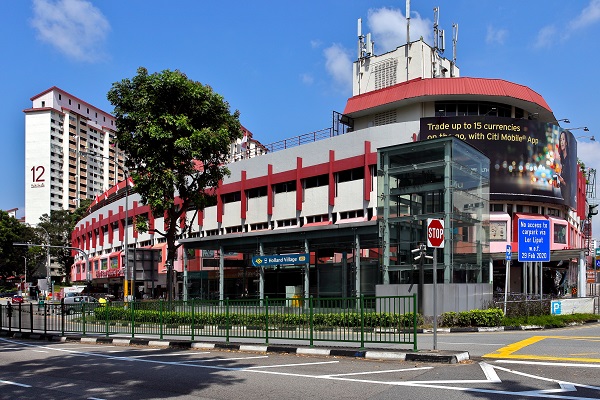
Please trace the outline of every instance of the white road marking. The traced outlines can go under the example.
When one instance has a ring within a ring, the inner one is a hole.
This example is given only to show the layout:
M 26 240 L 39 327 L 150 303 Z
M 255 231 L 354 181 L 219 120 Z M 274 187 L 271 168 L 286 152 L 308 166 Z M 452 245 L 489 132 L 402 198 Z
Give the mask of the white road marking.
M 438 344 L 448 344 L 455 345 L 453 344 L 460 345 L 473 345 L 473 343 L 471 342 L 463 342 L 465 343 L 457 342 L 438 342 Z M 505 346 L 508 344 L 506 343 L 478 343 L 478 345 L 479 345 L 486 346 L 484 345 L 493 346 Z
M 238 360 L 257 359 L 268 358 L 268 356 L 251 356 L 247 357 L 234 357 L 230 358 L 210 359 L 206 359 L 190 360 L 182 361 L 182 363 L 194 363 L 199 362 L 197 363 L 208 362 L 216 362 L 223 361 Z M 208 352 L 205 353 L 208 354 Z
M 130 356 L 130 358 L 136 358 L 153 357 L 157 357 L 174 356 L 178 356 L 189 355 L 192 353 L 189 352 L 185 353 L 177 353 L 157 354 L 152 354 L 138 355 Z M 204 352 L 200 354 L 209 354 L 209 352 Z M 192 354 L 196 354 L 198 353 L 194 353 Z
M 308 363 L 261 367 L 237 368 L 218 366 L 212 366 L 194 363 L 173 362 L 114 356 L 98 353 L 80 352 L 64 349 L 59 349 L 31 344 L 0 338 L 0 341 L 26 346 L 77 354 L 131 362 L 142 362 L 156 364 L 220 370 L 238 372 L 257 373 L 307 378 L 312 379 L 321 379 L 373 384 L 377 385 L 400 386 L 406 386 L 455 391 L 480 393 L 524 397 L 570 400 L 597 400 L 598 396 L 593 398 L 567 396 L 560 393 L 572 392 L 575 388 L 583 388 L 600 391 L 600 387 L 557 380 L 512 370 L 498 366 L 492 366 L 492 368 L 529 378 L 557 384 L 560 389 L 544 389 L 536 391 L 518 392 L 513 392 L 505 390 L 497 390 L 472 387 L 448 386 L 442 383 L 456 383 L 460 384 L 471 383 L 501 383 L 499 379 L 495 381 L 497 374 L 489 369 L 489 364 L 484 362 L 480 363 L 482 370 L 486 376 L 486 380 L 421 381 L 382 381 L 359 379 L 355 379 L 347 377 L 324 376 L 282 372 L 276 371 L 267 371 L 263 368 L 304 365 L 321 364 L 325 363 Z M 340 361 L 326 362 L 335 363 Z
M 324 375 L 320 377 L 339 377 L 344 376 L 363 375 L 378 374 L 398 372 L 412 371 L 433 369 L 433 367 L 417 367 L 415 368 L 411 368 L 391 370 L 373 371 L 369 371 L 353 373 L 342 374 L 338 374 Z
M 546 366 L 567 367 L 571 367 L 592 368 L 600 368 L 600 364 L 594 364 L 572 363 L 546 362 L 527 361 L 513 360 L 498 360 L 494 362 L 497 363 L 517 364 L 534 365 Z
M 11 381 L 1 380 L 0 379 L 0 384 L 13 385 L 21 387 L 30 388 L 31 386 L 32 385 L 23 384 Z
M 268 368 L 292 367 L 296 366 L 313 365 L 324 364 L 328 364 L 339 363 L 339 361 L 330 361 L 326 362 L 315 362 L 307 363 L 285 364 L 273 365 L 261 366 L 257 366 L 244 368 L 241 370 L 252 370 Z

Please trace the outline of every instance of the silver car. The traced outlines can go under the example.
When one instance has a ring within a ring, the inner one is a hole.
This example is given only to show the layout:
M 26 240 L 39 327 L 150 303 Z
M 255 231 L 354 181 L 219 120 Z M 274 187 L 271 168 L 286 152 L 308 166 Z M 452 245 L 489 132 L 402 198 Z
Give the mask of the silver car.
M 74 296 L 66 297 L 61 301 L 64 305 L 64 309 L 63 312 L 67 314 L 72 314 L 76 312 L 82 312 L 82 310 L 91 311 L 99 305 L 98 300 L 91 296 L 76 295 L 78 296 Z

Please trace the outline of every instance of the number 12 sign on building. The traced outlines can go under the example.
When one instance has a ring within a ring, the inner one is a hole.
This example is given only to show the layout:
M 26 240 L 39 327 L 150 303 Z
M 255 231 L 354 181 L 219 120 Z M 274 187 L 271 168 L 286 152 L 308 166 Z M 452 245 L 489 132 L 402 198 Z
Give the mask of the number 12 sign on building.
M 548 220 L 534 219 L 518 219 L 518 261 L 523 262 L 545 262 L 550 261 L 550 223 Z

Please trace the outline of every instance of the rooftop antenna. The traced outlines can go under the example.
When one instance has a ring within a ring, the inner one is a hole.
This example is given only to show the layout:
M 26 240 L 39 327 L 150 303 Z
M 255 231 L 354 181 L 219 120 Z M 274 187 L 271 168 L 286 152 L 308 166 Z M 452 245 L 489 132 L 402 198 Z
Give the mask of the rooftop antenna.
M 455 77 L 455 72 L 456 60 L 457 58 L 456 53 L 458 37 L 458 23 L 454 23 L 453 25 L 452 23 L 453 33 L 452 43 L 453 51 L 453 59 L 451 65 L 451 77 Z
M 409 53 L 410 39 L 410 0 L 406 0 L 406 15 L 407 25 L 406 38 L 407 44 L 405 49 L 406 65 L 406 81 L 410 80 L 409 75 L 409 67 L 410 57 Z
M 410 44 L 410 0 L 406 0 L 406 13 L 407 27 L 407 31 L 406 35 L 407 45 Z
M 434 78 L 439 76 L 439 70 L 438 72 L 439 64 L 439 42 L 440 36 L 438 27 L 439 25 L 439 7 L 433 7 L 434 14 L 433 33 L 434 46 L 433 51 L 433 69 L 432 74 Z
M 362 34 L 362 20 L 360 17 L 358 20 L 358 59 L 361 59 L 363 54 L 364 41 L 364 37 Z
M 434 49 L 438 49 L 439 29 L 438 31 L 439 15 L 439 7 L 435 7 L 433 8 L 434 14 L 433 35 L 434 43 Z
M 374 54 L 374 44 L 371 39 L 371 35 L 369 32 L 365 37 L 362 33 L 362 20 L 360 17 L 358 20 L 358 58 L 362 60 L 362 59 L 370 57 Z

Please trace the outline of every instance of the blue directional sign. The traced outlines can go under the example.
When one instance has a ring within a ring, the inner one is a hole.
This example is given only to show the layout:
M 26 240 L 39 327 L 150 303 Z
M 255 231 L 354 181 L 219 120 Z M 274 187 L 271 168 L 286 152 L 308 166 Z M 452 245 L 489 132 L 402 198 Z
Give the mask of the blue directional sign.
M 252 265 L 256 267 L 264 266 L 287 265 L 307 264 L 310 260 L 310 253 L 301 253 L 299 254 L 271 255 L 259 256 L 252 256 Z
M 506 261 L 511 261 L 512 253 L 512 249 L 511 245 L 507 245 L 506 248 Z
M 518 261 L 523 262 L 546 262 L 550 261 L 550 223 L 548 220 L 534 219 L 518 219 Z
M 600 268 L 600 260 L 595 260 L 595 266 L 598 268 Z

